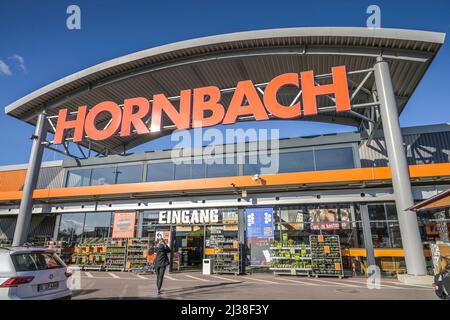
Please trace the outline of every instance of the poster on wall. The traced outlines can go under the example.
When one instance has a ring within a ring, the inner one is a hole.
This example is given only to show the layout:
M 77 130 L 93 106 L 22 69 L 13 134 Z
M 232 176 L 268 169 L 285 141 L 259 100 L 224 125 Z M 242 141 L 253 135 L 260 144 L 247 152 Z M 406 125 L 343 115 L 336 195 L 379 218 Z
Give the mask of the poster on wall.
M 272 238 L 257 237 L 247 238 L 247 244 L 250 250 L 250 266 L 268 266 L 270 257 L 269 253 L 270 243 Z
M 270 243 L 274 236 L 274 221 L 273 208 L 247 208 L 246 211 L 247 241 L 248 246 L 250 250 L 250 262 L 252 266 L 264 266 L 268 265 L 267 254 L 269 249 Z
M 160 243 L 158 242 L 162 239 L 164 239 L 166 243 L 170 248 L 171 246 L 171 232 L 167 230 L 157 230 L 155 233 L 155 244 Z
M 112 238 L 133 238 L 135 235 L 135 233 L 136 211 L 131 211 L 129 212 L 114 212 L 114 221 L 113 225 Z
M 349 220 L 349 210 L 345 208 L 324 208 L 320 209 L 316 208 L 311 210 L 310 208 L 309 213 L 311 221 L 311 230 L 330 230 L 347 229 L 350 227 Z

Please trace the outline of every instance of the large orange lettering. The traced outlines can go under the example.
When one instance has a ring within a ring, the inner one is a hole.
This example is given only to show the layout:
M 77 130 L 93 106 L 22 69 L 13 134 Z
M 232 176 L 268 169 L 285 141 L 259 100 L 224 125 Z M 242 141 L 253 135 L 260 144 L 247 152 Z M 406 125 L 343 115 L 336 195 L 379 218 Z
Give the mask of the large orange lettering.
M 264 103 L 267 110 L 276 117 L 285 119 L 294 118 L 301 115 L 300 101 L 291 106 L 285 106 L 279 103 L 277 99 L 277 94 L 280 88 L 287 85 L 293 85 L 299 88 L 299 75 L 296 73 L 287 73 L 278 76 L 271 80 L 267 85 L 264 91 Z
M 193 112 L 192 127 L 195 128 L 211 126 L 217 125 L 223 120 L 225 113 L 223 105 L 219 103 L 221 96 L 219 88 L 215 86 L 210 86 L 208 87 L 198 88 L 193 90 Z M 211 115 L 205 119 L 205 111 L 211 111 Z M 205 101 L 205 97 L 209 97 L 207 101 Z
M 268 120 L 269 118 L 254 86 L 251 80 L 238 82 L 236 89 L 230 103 L 226 114 L 224 119 L 223 124 L 231 124 L 235 123 L 238 116 L 247 115 L 254 115 L 255 120 Z M 242 105 L 244 98 L 246 98 L 248 102 L 247 106 Z
M 117 132 L 121 124 L 122 112 L 121 108 L 115 102 L 109 101 L 104 101 L 94 106 L 89 112 L 86 117 L 85 126 L 85 132 L 91 139 L 96 140 L 104 140 L 109 138 Z M 111 119 L 108 125 L 103 129 L 97 129 L 96 124 L 96 119 L 98 115 L 103 112 L 111 113 Z
M 303 99 L 303 111 L 304 115 L 317 115 L 317 105 L 316 96 L 323 95 L 334 94 L 336 103 L 336 111 L 347 111 L 351 109 L 350 100 L 347 81 L 346 70 L 345 66 L 332 67 L 333 83 L 331 84 L 316 86 L 314 82 L 314 76 L 313 71 L 301 72 L 301 80 Z
M 189 129 L 190 125 L 191 94 L 191 90 L 183 90 L 180 94 L 180 104 L 179 113 L 173 105 L 164 94 L 157 94 L 153 96 L 153 105 L 151 119 L 151 127 L 150 131 L 153 132 L 161 131 L 162 111 L 166 113 L 169 118 L 178 129 Z
M 68 109 L 63 109 L 59 110 L 57 124 L 54 141 L 54 144 L 61 144 L 63 141 L 64 131 L 67 129 L 74 129 L 73 142 L 79 142 L 83 140 L 84 130 L 84 124 L 87 112 L 87 106 L 81 106 L 78 110 L 77 115 L 75 120 L 67 120 Z
M 131 135 L 131 125 L 135 128 L 137 134 L 145 134 L 150 132 L 148 128 L 142 120 L 149 115 L 150 107 L 149 101 L 145 98 L 140 97 L 124 100 L 124 105 L 122 121 L 120 136 L 125 137 Z M 136 107 L 138 108 L 137 112 L 133 113 Z

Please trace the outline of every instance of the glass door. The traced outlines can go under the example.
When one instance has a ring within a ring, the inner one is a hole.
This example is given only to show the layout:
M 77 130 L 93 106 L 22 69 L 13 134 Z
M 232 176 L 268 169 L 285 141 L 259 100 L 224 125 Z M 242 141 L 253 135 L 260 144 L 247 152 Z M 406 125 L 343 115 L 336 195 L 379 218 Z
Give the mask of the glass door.
M 202 266 L 202 261 L 204 253 L 204 226 L 176 226 L 175 231 L 174 251 L 173 269 L 178 271 L 195 270 L 200 270 Z

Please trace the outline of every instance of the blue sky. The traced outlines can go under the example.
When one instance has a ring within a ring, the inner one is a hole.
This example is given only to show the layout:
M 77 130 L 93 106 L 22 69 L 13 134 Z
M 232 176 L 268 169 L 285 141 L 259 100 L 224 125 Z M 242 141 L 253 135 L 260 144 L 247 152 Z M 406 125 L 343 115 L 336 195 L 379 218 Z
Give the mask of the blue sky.
M 236 1 L 232 0 L 222 1 L 130 1 L 104 0 L 74 1 L 50 0 L 43 1 L 1 0 L 0 5 L 0 105 L 2 109 L 0 116 L 0 144 L 3 150 L 0 157 L 0 165 L 27 162 L 31 143 L 29 138 L 33 131 L 32 127 L 4 114 L 3 109 L 6 105 L 47 84 L 77 71 L 115 57 L 159 45 L 202 36 L 256 29 L 313 26 L 365 26 L 367 17 L 366 9 L 371 3 L 381 6 L 381 27 L 394 28 L 421 29 L 448 33 L 450 29 L 450 0 L 412 1 L 294 1 Z M 402 126 L 450 122 L 450 46 L 449 38 L 414 94 L 401 117 Z M 318 134 L 352 130 L 352 128 L 314 123 L 292 121 L 282 126 L 281 136 Z M 70 31 L 66 27 L 66 9 L 71 4 L 80 5 L 82 29 Z M 167 148 L 167 139 L 151 143 L 138 149 Z M 50 160 L 59 158 L 54 153 L 46 151 L 43 159 Z M 279 126 L 278 122 L 261 124 L 268 127 Z

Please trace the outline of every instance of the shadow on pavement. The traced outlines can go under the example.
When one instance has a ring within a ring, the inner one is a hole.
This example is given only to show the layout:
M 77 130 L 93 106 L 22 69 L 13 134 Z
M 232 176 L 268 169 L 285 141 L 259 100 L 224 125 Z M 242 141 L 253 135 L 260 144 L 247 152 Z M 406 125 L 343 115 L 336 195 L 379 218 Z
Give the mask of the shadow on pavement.
M 176 297 L 185 296 L 186 294 L 203 293 L 203 294 L 210 289 L 218 287 L 230 287 L 230 285 L 238 285 L 243 282 L 235 282 L 233 283 L 219 283 L 207 285 L 201 285 L 181 288 L 173 289 L 163 289 L 162 294 L 158 296 L 120 297 L 90 297 L 86 299 L 93 300 L 177 300 Z M 97 291 L 95 290 L 79 290 L 83 291 L 77 295 L 88 294 L 88 291 Z M 209 294 L 217 294 L 217 292 L 212 292 Z
M 75 297 L 84 295 L 92 293 L 99 291 L 98 289 L 83 289 L 79 290 L 72 290 L 72 296 Z

